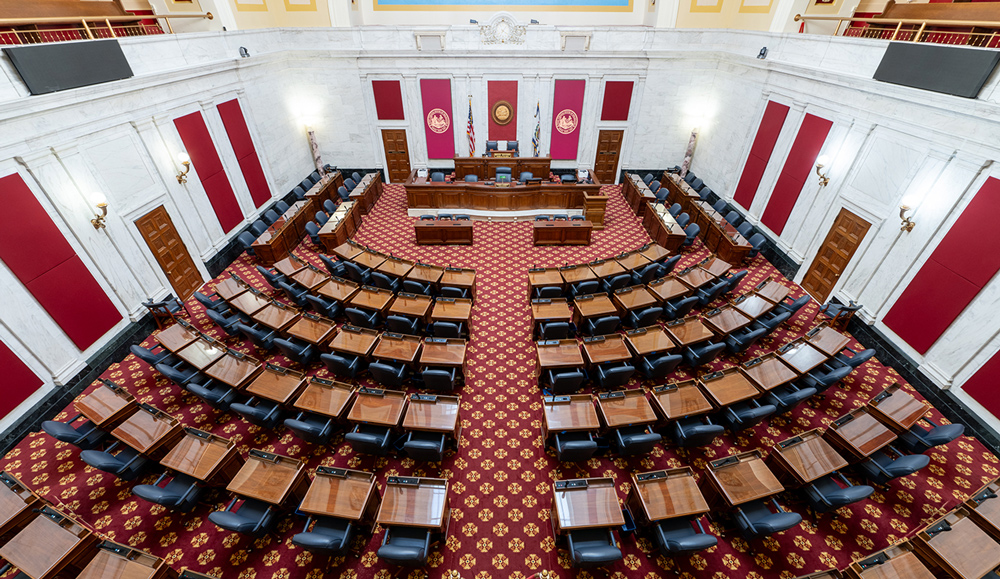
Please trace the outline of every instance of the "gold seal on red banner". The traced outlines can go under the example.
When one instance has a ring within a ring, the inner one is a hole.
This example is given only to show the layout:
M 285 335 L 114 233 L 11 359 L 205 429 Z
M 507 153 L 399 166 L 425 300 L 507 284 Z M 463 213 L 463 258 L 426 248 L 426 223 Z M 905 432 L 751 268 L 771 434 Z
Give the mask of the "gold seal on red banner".
M 432 132 L 440 134 L 446 132 L 450 126 L 450 117 L 443 109 L 435 108 L 428 112 L 426 119 L 427 125 Z
M 514 116 L 512 107 L 509 102 L 501 100 L 496 102 L 493 106 L 491 112 L 492 120 L 497 124 L 502 126 L 507 124 L 512 120 Z
M 555 122 L 555 129 L 561 134 L 569 134 L 576 130 L 578 126 L 578 116 L 572 109 L 564 109 L 556 115 Z

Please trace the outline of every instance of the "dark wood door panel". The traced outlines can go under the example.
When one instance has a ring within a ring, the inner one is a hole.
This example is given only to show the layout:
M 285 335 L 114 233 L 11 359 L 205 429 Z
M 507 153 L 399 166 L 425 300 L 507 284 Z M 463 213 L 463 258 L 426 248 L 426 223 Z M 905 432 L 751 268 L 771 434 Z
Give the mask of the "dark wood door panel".
M 603 183 L 614 183 L 617 169 L 624 131 L 622 130 L 599 130 L 598 144 L 594 167 L 594 171 L 599 181 Z
M 381 129 L 382 137 L 387 165 L 386 169 L 390 183 L 401 183 L 408 178 L 410 171 L 410 164 L 405 130 L 399 129 Z
M 825 302 L 871 226 L 871 224 L 846 209 L 841 209 L 830 230 L 802 281 L 802 287 L 821 303 Z
M 182 240 L 180 238 L 164 206 L 160 206 L 134 222 L 161 268 L 166 275 L 176 295 L 183 300 L 191 296 L 203 283 L 202 277 Z

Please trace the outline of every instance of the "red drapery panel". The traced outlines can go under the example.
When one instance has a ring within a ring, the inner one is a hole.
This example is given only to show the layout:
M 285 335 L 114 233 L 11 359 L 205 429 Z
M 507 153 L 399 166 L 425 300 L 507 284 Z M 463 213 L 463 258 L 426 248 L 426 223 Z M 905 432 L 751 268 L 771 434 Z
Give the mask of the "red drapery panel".
M 243 215 L 203 118 L 200 111 L 173 120 L 192 163 L 195 168 L 216 215 L 224 231 L 228 232 L 242 222 Z
M 238 99 L 233 99 L 217 106 L 231 144 L 237 157 L 242 172 L 255 205 L 259 208 L 271 199 L 271 193 L 241 108 Z
M 453 159 L 455 154 L 451 91 L 449 79 L 422 79 L 420 81 L 428 156 L 431 159 Z
M 404 120 L 404 111 L 401 94 L 400 82 L 394 80 L 376 81 L 372 81 L 376 107 L 377 117 L 380 120 Z
M 769 101 L 762 118 L 753 144 L 734 195 L 734 200 L 744 208 L 749 209 L 752 204 L 761 180 L 789 110 L 788 106 Z
M 629 113 L 631 98 L 633 90 L 633 81 L 608 81 L 605 85 L 604 97 L 603 101 L 601 119 L 603 121 L 627 121 Z
M 812 172 L 817 158 L 833 122 L 807 113 L 802 123 L 762 217 L 762 222 L 777 234 L 781 233 L 804 185 L 806 180 Z
M 4 343 L 0 342 L 0 371 L 4 378 L 0 387 L 0 416 L 5 416 L 15 408 L 42 385 L 43 381 L 28 368 Z
M 993 226 L 992 217 L 995 208 L 1000 201 L 1000 180 L 990 177 L 984 184 L 894 304 L 882 321 L 919 353 L 924 354 L 1000 270 L 1000 229 Z
M 502 140 L 506 141 L 517 140 L 517 95 L 518 85 L 517 81 L 488 81 L 489 121 L 489 140 Z M 510 106 L 511 115 L 508 122 L 502 125 L 495 122 L 493 113 L 494 107 L 500 101 L 506 101 Z

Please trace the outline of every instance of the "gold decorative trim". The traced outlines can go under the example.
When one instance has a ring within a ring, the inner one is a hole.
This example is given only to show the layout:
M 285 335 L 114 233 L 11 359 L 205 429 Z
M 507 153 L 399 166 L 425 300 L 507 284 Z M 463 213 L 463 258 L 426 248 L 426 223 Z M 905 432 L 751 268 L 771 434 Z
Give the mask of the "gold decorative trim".
M 240 0 L 234 0 L 237 11 L 244 12 L 267 12 L 268 10 L 266 3 L 266 0 L 261 0 L 260 4 L 240 2 Z
M 504 10 L 510 12 L 541 12 L 633 12 L 633 0 L 629 0 L 627 6 L 602 7 L 598 6 L 570 6 L 548 5 L 525 5 L 521 6 L 507 5 L 503 6 Z M 418 6 L 410 5 L 381 5 L 378 0 L 373 0 L 373 11 L 412 11 L 419 12 L 423 11 L 438 12 L 443 11 L 456 12 L 474 12 L 486 10 L 496 10 L 497 5 L 422 5 Z
M 299 11 L 309 11 L 313 12 L 317 11 L 316 0 L 310 0 L 308 4 L 293 4 L 288 0 L 284 0 L 286 11 L 292 12 Z
M 690 11 L 692 13 L 721 13 L 723 6 L 723 0 L 717 0 L 716 5 L 699 5 L 699 0 L 691 0 Z

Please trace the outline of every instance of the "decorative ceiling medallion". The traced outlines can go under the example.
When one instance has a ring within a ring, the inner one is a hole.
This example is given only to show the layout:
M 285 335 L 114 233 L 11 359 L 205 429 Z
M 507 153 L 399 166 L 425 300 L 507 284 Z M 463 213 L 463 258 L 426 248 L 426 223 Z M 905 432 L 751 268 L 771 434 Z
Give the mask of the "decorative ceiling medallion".
M 493 106 L 491 112 L 491 118 L 496 124 L 502 126 L 508 124 L 513 119 L 514 115 L 513 109 L 509 102 L 501 100 L 496 102 Z
M 426 119 L 427 127 L 433 132 L 439 134 L 446 132 L 450 126 L 450 117 L 443 109 L 435 108 L 428 112 Z
M 489 23 L 480 27 L 481 35 L 481 42 L 484 44 L 524 44 L 526 35 L 526 27 L 517 23 L 517 22 L 510 14 L 504 13 L 498 13 Z
M 566 135 L 575 131 L 578 126 L 578 115 L 572 109 L 564 109 L 556 115 L 555 124 L 555 129 L 561 134 Z

